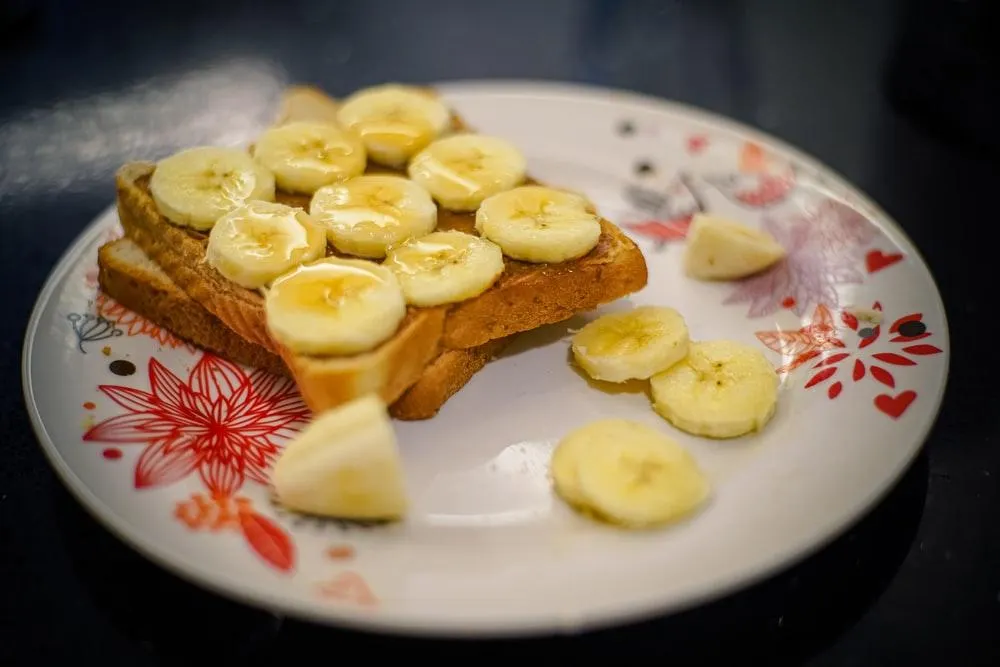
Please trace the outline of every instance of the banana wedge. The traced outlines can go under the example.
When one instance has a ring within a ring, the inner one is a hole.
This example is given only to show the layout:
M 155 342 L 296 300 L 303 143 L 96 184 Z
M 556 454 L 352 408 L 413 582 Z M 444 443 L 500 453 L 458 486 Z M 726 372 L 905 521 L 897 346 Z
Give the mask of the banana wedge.
M 461 231 L 439 231 L 420 237 L 411 239 L 389 250 L 384 265 L 395 272 L 408 304 L 416 306 L 427 307 L 457 302 L 477 296 L 491 287 L 505 269 L 501 249 L 488 240 Z
M 298 121 L 272 127 L 260 136 L 254 148 L 254 159 L 274 174 L 278 188 L 290 193 L 311 194 L 323 186 L 344 181 L 364 173 L 367 161 L 364 146 L 355 136 L 330 123 L 313 121 Z
M 403 473 L 395 435 L 384 404 L 374 395 L 370 394 L 319 415 L 285 446 L 273 469 L 271 480 L 277 500 L 290 510 L 317 515 L 352 520 L 391 520 L 403 518 L 408 506 Z
M 630 528 L 647 528 L 671 522 L 688 515 L 705 502 L 710 492 L 710 485 L 692 457 L 674 440 L 646 425 L 622 419 L 605 419 L 588 424 L 573 431 L 560 441 L 553 455 L 551 470 L 556 493 L 578 511 L 593 514 L 609 522 Z
M 275 177 L 271 172 L 254 161 L 250 155 L 239 149 L 207 146 L 183 150 L 158 162 L 150 180 L 150 193 L 160 213 L 173 223 L 201 231 L 208 231 L 220 217 L 252 200 L 275 201 Z
M 580 195 L 547 187 L 530 185 L 517 187 L 494 195 L 483 201 L 476 214 L 476 228 L 482 235 L 498 244 L 507 256 L 521 261 L 540 263 L 557 263 L 577 259 L 587 254 L 596 246 L 601 235 L 601 227 L 598 215 L 588 200 Z
M 733 280 L 743 278 L 764 270 L 782 259 L 786 253 L 784 248 L 767 232 L 727 219 L 698 214 L 694 217 L 687 235 L 683 264 L 685 273 L 690 277 L 702 280 Z
M 264 296 L 267 323 L 270 333 L 278 342 L 297 353 L 308 355 L 349 355 L 369 351 L 392 336 L 405 316 L 406 304 L 396 276 L 388 268 L 367 260 L 327 257 L 301 266 L 275 280 Z
M 310 213 L 319 224 L 326 228 L 329 241 L 341 253 L 375 259 L 384 257 L 388 246 L 397 244 L 411 237 L 423 236 L 433 231 L 437 223 L 437 208 L 431 197 L 425 190 L 406 178 L 390 175 L 367 175 L 354 178 L 341 184 L 323 187 L 316 191 L 310 203 Z
M 427 91 L 415 87 L 396 84 L 386 84 L 357 91 L 343 102 L 337 114 L 340 124 L 351 130 L 362 139 L 371 161 L 393 168 L 402 168 L 411 157 L 424 148 L 448 129 L 451 118 L 450 110 L 441 100 Z
M 779 380 L 774 368 L 756 348 L 734 341 L 717 340 L 691 343 L 685 360 L 650 378 L 652 398 L 655 410 L 676 427 L 691 434 L 721 439 L 737 437 L 764 428 L 776 410 Z
M 426 190 L 445 208 L 456 211 L 475 211 L 487 197 L 520 185 L 526 177 L 527 160 L 519 149 L 508 141 L 499 138 L 475 134 L 460 134 L 436 140 L 413 157 L 408 167 L 408 176 Z
M 300 209 L 272 202 L 254 201 L 228 213 L 218 220 L 210 232 L 206 249 L 206 261 L 229 280 L 249 289 L 259 289 L 301 263 L 313 261 L 323 256 L 326 250 L 326 234 Z
M 633 379 L 647 379 L 679 362 L 688 353 L 689 335 L 684 318 L 674 308 L 654 306 L 642 306 L 626 312 L 606 314 L 587 324 L 573 336 L 571 347 L 575 361 L 592 379 L 620 383 Z

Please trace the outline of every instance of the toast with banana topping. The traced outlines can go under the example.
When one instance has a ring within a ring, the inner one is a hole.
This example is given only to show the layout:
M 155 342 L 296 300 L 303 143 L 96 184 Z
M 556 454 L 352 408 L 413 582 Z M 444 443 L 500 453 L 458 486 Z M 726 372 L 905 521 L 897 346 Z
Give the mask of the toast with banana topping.
M 580 195 L 533 182 L 527 175 L 527 159 L 507 140 L 474 133 L 431 91 L 387 84 L 360 91 L 340 103 L 304 88 L 294 94 L 310 96 L 306 103 L 285 101 L 281 121 L 261 134 L 250 151 L 215 147 L 188 148 L 157 163 L 126 163 L 117 174 L 119 216 L 126 233 L 180 290 L 242 338 L 281 356 L 310 408 L 319 412 L 371 391 L 393 404 L 447 353 L 475 349 L 511 335 L 563 320 L 643 288 L 647 279 L 645 260 L 635 244 Z M 309 120 L 296 118 L 306 107 Z

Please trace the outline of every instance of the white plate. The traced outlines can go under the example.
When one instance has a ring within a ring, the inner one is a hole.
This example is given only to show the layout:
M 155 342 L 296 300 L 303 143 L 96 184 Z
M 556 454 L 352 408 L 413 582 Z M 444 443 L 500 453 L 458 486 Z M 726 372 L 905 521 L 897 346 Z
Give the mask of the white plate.
M 643 393 L 608 394 L 591 387 L 567 364 L 567 332 L 584 318 L 523 336 L 510 351 L 483 370 L 430 421 L 397 424 L 414 508 L 400 526 L 364 527 L 295 519 L 276 510 L 268 501 L 264 467 L 305 412 L 291 386 L 207 356 L 97 294 L 95 248 L 119 229 L 112 208 L 90 226 L 54 270 L 38 301 L 24 344 L 25 394 L 42 446 L 67 484 L 97 517 L 143 553 L 176 573 L 236 599 L 315 620 L 392 632 L 456 635 L 494 635 L 573 631 L 683 608 L 747 584 L 824 544 L 887 491 L 921 447 L 942 400 L 948 364 L 948 334 L 942 302 L 927 268 L 899 227 L 863 195 L 813 160 L 766 135 L 693 109 L 621 92 L 538 83 L 465 83 L 442 86 L 448 99 L 477 129 L 512 139 L 528 153 L 532 173 L 551 183 L 581 189 L 638 241 L 649 263 L 649 287 L 604 312 L 632 304 L 672 304 L 685 315 L 694 338 L 731 338 L 759 346 L 784 372 L 778 412 L 762 436 L 713 442 L 681 434 L 655 415 Z M 546 469 L 552 445 L 571 428 L 608 415 L 637 419 L 670 433 L 689 448 L 713 481 L 714 499 L 689 522 L 656 532 L 630 533 L 598 525 L 569 512 L 550 492 Z M 764 226 L 791 250 L 788 263 L 740 285 L 697 283 L 683 278 L 679 267 L 685 218 L 699 208 Z M 877 329 L 844 313 L 853 308 L 881 309 L 883 322 Z

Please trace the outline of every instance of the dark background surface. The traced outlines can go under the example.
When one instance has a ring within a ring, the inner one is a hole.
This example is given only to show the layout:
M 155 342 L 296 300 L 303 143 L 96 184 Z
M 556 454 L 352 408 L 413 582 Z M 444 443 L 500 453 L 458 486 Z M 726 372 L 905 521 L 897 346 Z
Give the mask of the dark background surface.
M 966 1 L 766 0 L 626 2 L 547 0 L 396 2 L 223 2 L 119 3 L 64 0 L 0 0 L 0 270 L 7 297 L 0 328 L 0 665 L 163 665 L 339 661 L 349 649 L 375 656 L 405 649 L 408 657 L 532 656 L 573 660 L 579 655 L 657 655 L 677 666 L 721 658 L 725 665 L 1000 665 L 1000 476 L 992 349 L 976 345 L 994 301 L 996 200 L 1000 163 L 996 129 L 998 80 L 995 3 Z M 272 112 L 276 95 L 287 82 L 314 82 L 337 94 L 385 80 L 432 81 L 487 77 L 559 79 L 632 89 L 695 104 L 762 128 L 810 152 L 855 182 L 900 222 L 926 256 L 948 306 L 952 343 L 951 377 L 944 408 L 923 455 L 884 502 L 851 531 L 808 561 L 746 592 L 680 616 L 573 640 L 465 644 L 416 642 L 347 633 L 281 619 L 216 598 L 164 573 L 124 547 L 80 509 L 47 467 L 24 412 L 19 373 L 20 349 L 30 308 L 48 272 L 82 227 L 113 200 L 112 171 L 126 159 L 157 158 L 181 146 L 242 136 Z

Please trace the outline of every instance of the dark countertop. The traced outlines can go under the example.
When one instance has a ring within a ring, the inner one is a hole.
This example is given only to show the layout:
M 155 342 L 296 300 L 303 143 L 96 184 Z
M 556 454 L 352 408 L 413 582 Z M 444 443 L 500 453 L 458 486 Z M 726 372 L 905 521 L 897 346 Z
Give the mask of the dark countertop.
M 859 0 L 605 1 L 546 0 L 389 2 L 197 2 L 147 3 L 20 0 L 0 4 L 0 259 L 8 305 L 0 324 L 0 443 L 0 665 L 186 665 L 245 659 L 251 664 L 295 663 L 315 651 L 329 661 L 357 648 L 376 655 L 391 648 L 443 657 L 534 654 L 661 655 L 673 666 L 721 658 L 726 665 L 1000 665 L 1000 458 L 998 421 L 984 417 L 996 401 L 988 380 L 996 364 L 974 344 L 995 282 L 995 192 L 1000 179 L 1000 145 L 989 123 L 1000 115 L 987 101 L 1000 82 L 987 2 L 899 2 L 923 9 L 917 20 L 903 20 L 894 3 Z M 900 222 L 927 258 L 948 307 L 953 352 L 948 396 L 925 451 L 891 494 L 861 523 L 809 560 L 745 592 L 677 617 L 573 640 L 455 644 L 417 642 L 353 634 L 281 619 L 224 601 L 166 574 L 115 540 L 74 502 L 47 466 L 25 414 L 20 383 L 20 350 L 28 314 L 47 273 L 78 232 L 113 199 L 112 172 L 125 158 L 154 158 L 191 143 L 235 135 L 270 112 L 275 94 L 288 82 L 315 82 L 337 94 L 382 80 L 431 81 L 496 77 L 570 80 L 636 90 L 698 105 L 762 128 L 818 157 L 866 191 Z

